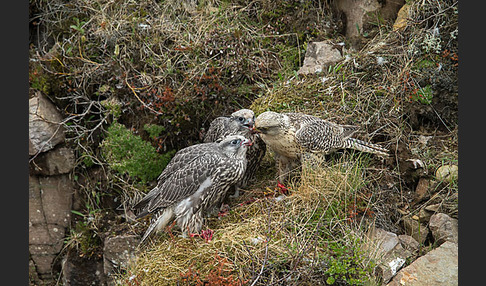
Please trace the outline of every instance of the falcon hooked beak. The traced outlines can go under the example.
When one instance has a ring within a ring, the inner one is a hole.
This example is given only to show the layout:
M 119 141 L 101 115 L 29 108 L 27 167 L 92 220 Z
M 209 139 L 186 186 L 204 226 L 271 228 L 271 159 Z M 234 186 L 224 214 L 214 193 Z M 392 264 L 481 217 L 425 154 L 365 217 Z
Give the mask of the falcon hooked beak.
M 254 127 L 254 122 L 255 124 L 254 118 L 248 118 L 248 120 L 247 118 L 243 124 L 243 126 L 244 126 L 250 129 L 251 130 L 252 130 L 256 127 Z
M 258 128 L 255 127 L 251 130 L 253 134 L 254 133 L 259 134 L 264 133 L 263 130 L 262 130 Z
M 242 145 L 248 146 L 252 146 L 253 144 L 250 139 L 246 139 L 242 141 L 241 144 Z

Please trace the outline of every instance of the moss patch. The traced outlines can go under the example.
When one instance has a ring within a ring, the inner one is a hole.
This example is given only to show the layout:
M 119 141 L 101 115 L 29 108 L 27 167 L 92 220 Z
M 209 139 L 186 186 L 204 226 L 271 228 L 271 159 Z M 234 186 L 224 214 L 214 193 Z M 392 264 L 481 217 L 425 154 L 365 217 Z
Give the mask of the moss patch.
M 134 134 L 123 125 L 116 121 L 108 128 L 106 137 L 100 146 L 103 154 L 111 168 L 116 171 L 123 174 L 127 174 L 133 179 L 138 179 L 143 182 L 147 182 L 156 179 L 168 163 L 175 152 L 171 151 L 162 155 L 156 152 L 156 150 L 149 142 L 143 141 L 141 137 Z

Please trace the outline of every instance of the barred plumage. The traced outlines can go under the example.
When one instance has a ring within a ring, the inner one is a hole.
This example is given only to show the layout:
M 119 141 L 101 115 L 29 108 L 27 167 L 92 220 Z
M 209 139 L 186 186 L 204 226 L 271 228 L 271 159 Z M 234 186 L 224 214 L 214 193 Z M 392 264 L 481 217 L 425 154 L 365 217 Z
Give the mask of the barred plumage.
M 212 121 L 203 141 L 206 142 L 217 142 L 226 136 L 231 135 L 241 135 L 251 140 L 252 144 L 248 149 L 246 156 L 248 162 L 245 174 L 241 181 L 236 185 L 235 196 L 239 195 L 239 189 L 246 187 L 250 181 L 254 179 L 255 175 L 266 152 L 266 145 L 259 135 L 253 132 L 255 117 L 253 111 L 248 109 L 242 109 L 233 113 L 228 117 L 218 117 Z
M 188 233 L 199 233 L 204 223 L 204 219 L 210 211 L 221 203 L 230 187 L 240 181 L 244 174 L 247 165 L 246 154 L 247 148 L 251 141 L 238 134 L 226 137 L 218 143 L 204 143 L 191 146 L 178 151 L 159 177 L 157 186 L 150 191 L 144 198 L 132 208 L 137 211 L 137 218 L 152 214 L 151 224 L 142 238 L 142 242 L 155 230 L 160 231 L 174 219 L 185 237 Z
M 261 132 L 261 137 L 264 141 L 276 154 L 279 173 L 279 179 L 282 183 L 286 178 L 291 169 L 299 164 L 303 154 L 308 152 L 324 154 L 328 154 L 338 149 L 350 148 L 383 156 L 388 156 L 388 150 L 378 145 L 362 141 L 351 137 L 358 129 L 358 126 L 344 125 L 336 124 L 322 119 L 318 117 L 301 113 L 279 113 L 269 111 L 261 113 L 256 119 L 255 124 L 257 131 Z

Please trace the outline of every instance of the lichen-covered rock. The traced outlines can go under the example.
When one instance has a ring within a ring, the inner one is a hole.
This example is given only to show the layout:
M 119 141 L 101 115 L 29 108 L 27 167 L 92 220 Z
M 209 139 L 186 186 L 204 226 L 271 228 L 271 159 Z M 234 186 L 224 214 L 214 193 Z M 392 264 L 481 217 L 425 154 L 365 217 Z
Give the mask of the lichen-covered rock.
M 418 221 L 413 219 L 410 217 L 404 217 L 403 219 L 403 223 L 405 231 L 406 234 L 411 236 L 421 244 L 423 244 L 425 241 L 430 231 L 426 225 Z
M 437 180 L 442 181 L 448 181 L 457 180 L 458 178 L 458 166 L 456 165 L 444 165 L 440 167 L 436 171 L 435 175 Z
M 32 156 L 38 153 L 50 150 L 55 146 L 65 140 L 64 128 L 61 124 L 63 117 L 54 105 L 40 92 L 36 92 L 33 98 L 29 98 L 29 155 Z
M 387 286 L 401 286 L 405 285 L 410 286 L 447 286 L 458 285 L 458 247 L 456 243 L 450 242 L 445 242 L 439 247 L 420 257 L 406 267 L 400 270 L 397 274 Z
M 118 273 L 122 270 L 127 268 L 127 264 L 130 260 L 135 258 L 136 251 L 138 246 L 140 242 L 140 235 L 119 235 L 117 236 L 107 237 L 104 242 L 103 255 L 103 263 L 104 273 L 107 278 L 107 285 L 114 285 L 112 279 L 110 279 L 110 276 L 116 273 Z
M 29 253 L 34 266 L 31 268 L 36 270 L 39 277 L 48 278 L 52 275 L 53 262 L 62 249 L 66 228 L 69 225 L 72 202 L 73 187 L 71 181 L 67 175 L 62 175 L 58 176 L 44 177 L 29 176 Z
M 377 272 L 381 274 L 381 278 L 385 283 L 389 281 L 405 263 L 407 259 L 413 255 L 413 253 L 407 249 L 403 247 L 399 238 L 395 233 L 389 232 L 379 228 L 374 228 L 369 236 L 370 240 L 370 244 L 368 246 L 368 250 L 370 250 L 370 245 L 373 254 L 374 252 L 378 262 L 377 268 Z
M 435 241 L 440 244 L 444 243 L 445 241 L 449 241 L 457 243 L 458 241 L 458 219 L 452 218 L 446 214 L 442 213 L 438 213 L 431 216 L 429 223 L 429 227 L 431 231 Z
M 418 254 L 418 252 L 420 248 L 420 244 L 412 237 L 411 236 L 402 234 L 403 235 L 398 235 L 398 238 L 402 246 L 406 249 L 410 251 L 414 254 Z
M 327 72 L 329 66 L 334 64 L 338 62 L 343 58 L 340 52 L 331 42 L 327 41 L 321 42 L 309 42 L 307 48 L 304 60 L 303 66 L 299 69 L 298 74 L 312 74 L 322 72 Z
M 397 17 L 393 25 L 393 30 L 396 31 L 400 31 L 404 29 L 407 25 L 408 20 L 409 16 L 410 4 L 404 4 L 400 9 L 398 12 Z
M 75 157 L 74 152 L 71 148 L 65 147 L 60 147 L 56 146 L 55 148 L 49 151 L 40 154 L 33 160 L 33 164 L 30 164 L 32 172 L 32 174 L 39 175 L 43 175 L 47 176 L 54 175 L 65 174 L 70 172 L 73 170 L 75 163 Z

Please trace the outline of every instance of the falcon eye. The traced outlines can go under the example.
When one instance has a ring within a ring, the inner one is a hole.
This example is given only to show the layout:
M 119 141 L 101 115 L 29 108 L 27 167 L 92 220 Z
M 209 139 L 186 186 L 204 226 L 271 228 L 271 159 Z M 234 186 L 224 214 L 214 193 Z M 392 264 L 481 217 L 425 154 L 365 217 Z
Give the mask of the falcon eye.
M 239 144 L 241 140 L 237 139 L 234 140 L 233 141 L 232 139 L 231 144 L 235 145 Z
M 245 118 L 243 117 L 238 117 L 238 119 L 240 122 L 244 122 L 245 120 Z

